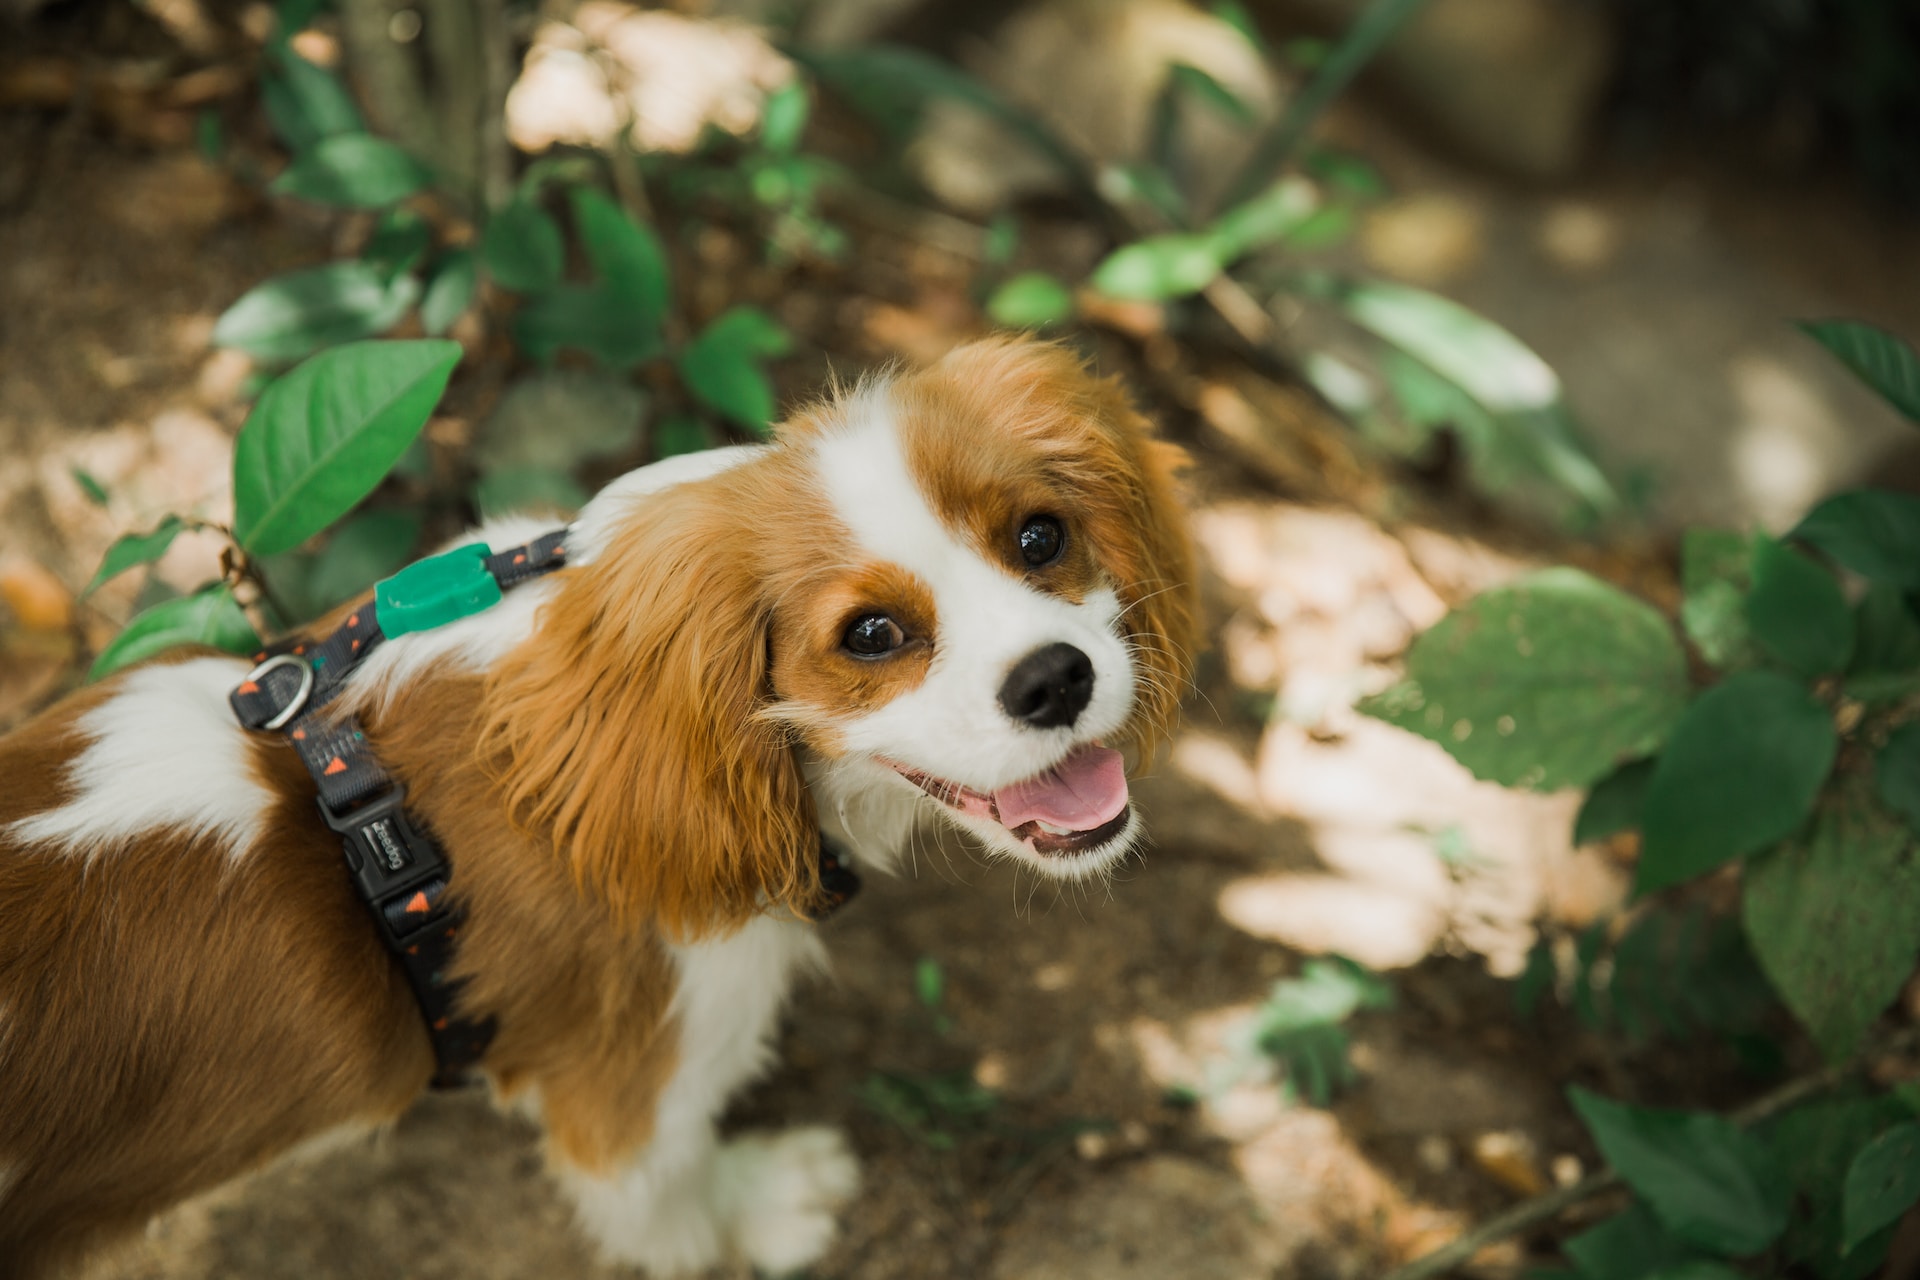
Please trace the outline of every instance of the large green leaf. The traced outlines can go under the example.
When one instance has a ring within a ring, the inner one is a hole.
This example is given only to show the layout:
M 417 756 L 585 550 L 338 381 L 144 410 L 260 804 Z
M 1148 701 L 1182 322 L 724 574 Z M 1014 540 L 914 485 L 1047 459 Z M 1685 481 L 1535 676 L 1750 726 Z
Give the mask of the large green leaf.
M 761 128 L 761 144 L 766 150 L 778 154 L 790 154 L 798 147 L 810 112 L 810 98 L 805 80 L 796 76 L 767 95 L 762 107 Z
M 591 287 L 565 285 L 528 299 L 515 314 L 512 323 L 515 340 L 533 361 L 550 365 L 562 350 L 573 349 L 585 352 L 609 369 L 625 370 L 660 353 L 662 346 L 658 322 L 650 322 L 602 284 Z
M 97 657 L 87 677 L 91 681 L 180 645 L 209 645 L 231 653 L 246 654 L 258 649 L 258 638 L 225 585 L 217 583 L 193 595 L 167 600 L 137 615 Z
M 1751 945 L 1768 977 L 1823 1051 L 1836 1061 L 1854 1052 L 1867 1028 L 1896 996 L 1920 956 L 1920 862 L 1915 859 L 1914 833 L 1875 805 L 1858 780 L 1823 803 L 1810 832 L 1753 861 L 1743 880 L 1743 916 Z
M 429 182 L 426 170 L 395 144 L 367 133 L 344 133 L 326 137 L 297 154 L 293 162 L 269 187 L 275 193 L 330 206 L 376 210 L 393 204 L 422 189 Z
M 366 510 L 337 525 L 311 566 L 305 585 L 312 617 L 347 601 L 403 567 L 412 559 L 424 525 L 421 514 L 409 509 Z
M 1811 677 L 1838 672 L 1846 665 L 1854 646 L 1854 618 L 1836 578 L 1807 557 L 1771 539 L 1762 537 L 1755 546 L 1752 565 L 1753 584 L 1747 599 L 1747 619 L 1752 635 L 1772 657 L 1801 675 Z
M 118 574 L 138 565 L 153 563 L 163 557 L 175 539 L 187 526 L 178 516 L 168 515 L 150 533 L 122 535 L 109 547 L 98 570 L 82 593 L 84 597 Z
M 1248 253 L 1286 240 L 1307 223 L 1321 207 L 1320 197 L 1312 184 L 1295 177 L 1274 183 L 1266 191 L 1224 212 L 1209 229 L 1208 236 L 1221 263 L 1229 264 Z
M 678 364 L 682 377 L 695 398 L 708 408 L 754 433 L 765 435 L 777 408 L 773 386 L 760 364 L 763 358 L 784 353 L 792 344 L 785 330 L 755 308 L 740 305 L 721 315 L 679 353 Z
M 340 261 L 270 279 L 244 294 L 218 319 L 212 335 L 214 345 L 235 348 L 268 363 L 292 362 L 325 347 L 379 334 L 399 323 L 420 293 L 419 281 L 407 274 L 388 279 L 375 265 L 360 261 Z
M 1560 568 L 1539 572 L 1473 599 L 1416 639 L 1406 658 L 1407 679 L 1361 704 L 1361 710 L 1438 742 L 1482 779 L 1544 790 L 1589 786 L 1627 760 L 1657 750 L 1685 707 L 1689 693 L 1683 654 L 1666 621 L 1650 606 L 1579 570 Z
M 1759 850 L 1792 833 L 1807 817 L 1832 765 L 1839 741 L 1827 709 L 1798 682 L 1776 673 L 1751 671 L 1735 674 L 1700 697 L 1680 720 L 1655 767 L 1642 810 L 1644 840 L 1636 887 L 1642 893 L 1670 886 Z
M 1714 1114 L 1637 1107 L 1616 1103 L 1575 1086 L 1568 1095 L 1606 1159 L 1667 1229 L 1686 1242 L 1725 1256 L 1753 1255 L 1771 1244 L 1786 1227 L 1794 1190 L 1764 1142 Z
M 1074 309 L 1072 292 L 1056 278 L 1044 272 L 1022 273 L 1002 283 L 987 300 L 985 309 L 996 324 L 1015 329 L 1039 328 L 1059 323 L 1071 317 Z
M 503 288 L 523 293 L 539 293 L 554 288 L 560 281 L 564 266 L 565 248 L 561 230 L 552 217 L 533 200 L 524 198 L 512 201 L 494 213 L 486 225 L 481 244 L 481 259 L 489 275 Z
M 1341 281 L 1328 294 L 1356 324 L 1408 354 L 1459 387 L 1491 415 L 1499 428 L 1498 445 L 1599 514 L 1618 507 L 1618 495 L 1586 450 L 1563 399 L 1559 378 L 1539 356 L 1505 329 L 1450 300 L 1414 287 L 1379 281 Z
M 1680 615 L 1686 633 L 1706 661 L 1722 671 L 1750 665 L 1759 659 L 1747 622 L 1746 599 L 1752 585 L 1753 538 L 1737 532 L 1697 528 L 1685 531 L 1682 547 L 1682 575 L 1683 597 Z
M 234 462 L 235 540 L 251 555 L 269 555 L 293 548 L 346 513 L 380 482 L 426 423 L 462 354 L 458 343 L 442 340 L 349 343 L 315 357 L 268 385 L 237 437 Z
M 1912 831 L 1920 833 L 1920 721 L 1912 721 L 1895 729 L 1875 756 L 1875 781 L 1879 797 L 1889 810 L 1905 819 Z
M 300 56 L 281 40 L 269 43 L 261 81 L 262 102 L 280 140 L 294 152 L 304 151 L 326 137 L 365 131 L 365 122 L 349 93 L 337 77 Z
M 1843 1217 L 1844 1225 L 1843 1248 L 1849 1250 L 1879 1231 L 1893 1224 L 1920 1199 L 1920 1124 L 1905 1123 L 1883 1133 L 1859 1153 L 1848 1171 L 1845 1187 Z
M 1920 354 L 1893 334 L 1870 324 L 1851 321 L 1803 322 L 1798 326 L 1828 349 L 1909 420 L 1920 424 Z
M 1879 490 L 1861 490 L 1840 494 L 1819 504 L 1788 536 L 1811 544 L 1843 566 L 1871 580 L 1895 585 L 1907 590 L 1920 590 L 1920 496 Z

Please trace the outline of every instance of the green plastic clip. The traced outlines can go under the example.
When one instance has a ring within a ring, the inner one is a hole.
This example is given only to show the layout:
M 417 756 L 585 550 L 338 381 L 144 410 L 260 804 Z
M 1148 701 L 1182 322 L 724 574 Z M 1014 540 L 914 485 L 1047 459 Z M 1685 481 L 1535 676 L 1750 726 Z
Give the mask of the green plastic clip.
M 485 544 L 474 543 L 416 562 L 377 584 L 375 591 L 376 620 L 387 638 L 434 628 L 487 609 L 502 599 L 501 587 L 484 565 L 489 550 Z

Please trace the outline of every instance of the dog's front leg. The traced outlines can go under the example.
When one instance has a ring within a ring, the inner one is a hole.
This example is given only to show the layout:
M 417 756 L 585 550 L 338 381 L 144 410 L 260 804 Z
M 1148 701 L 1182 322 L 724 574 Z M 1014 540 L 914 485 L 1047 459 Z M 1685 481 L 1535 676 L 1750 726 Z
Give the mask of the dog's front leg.
M 673 1070 L 651 1111 L 651 1135 L 644 1145 L 610 1168 L 573 1160 L 564 1141 L 551 1149 L 559 1180 L 575 1203 L 579 1221 L 609 1259 L 640 1264 L 659 1276 L 686 1274 L 737 1257 L 772 1275 L 796 1270 L 819 1258 L 833 1240 L 836 1212 L 857 1190 L 858 1169 L 839 1132 L 821 1127 L 743 1136 L 721 1144 L 713 1127 L 731 1094 L 771 1064 L 769 1041 L 793 971 L 819 962 L 819 945 L 810 925 L 763 918 L 721 940 L 673 948 L 678 981 L 672 1016 Z M 572 1129 L 584 1119 L 575 1105 L 563 1127 Z

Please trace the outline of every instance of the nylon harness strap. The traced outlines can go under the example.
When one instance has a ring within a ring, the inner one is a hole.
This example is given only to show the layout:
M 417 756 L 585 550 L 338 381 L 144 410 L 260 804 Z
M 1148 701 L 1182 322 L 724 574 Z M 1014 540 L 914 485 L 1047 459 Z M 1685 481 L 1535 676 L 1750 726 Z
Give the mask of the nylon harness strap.
M 377 585 L 374 598 L 323 641 L 282 640 L 256 656 L 256 667 L 229 698 L 236 717 L 249 729 L 284 732 L 316 784 L 321 815 L 342 838 L 348 870 L 386 945 L 402 967 L 425 1019 L 436 1060 L 435 1088 L 461 1085 L 486 1051 L 497 1028 L 493 1019 L 460 1017 L 453 1008 L 461 983 L 447 978 L 464 912 L 449 892 L 453 868 L 431 836 L 407 811 L 405 786 L 395 782 L 370 751 L 356 717 L 322 714 L 356 666 L 387 638 L 437 626 L 486 609 L 512 587 L 565 565 L 565 529 L 492 555 L 479 543 L 421 561 Z M 861 881 L 822 834 L 819 851 L 820 900 L 810 918 L 822 921 L 858 893 Z
M 430 628 L 486 608 L 506 589 L 563 566 L 565 530 L 557 530 L 530 543 L 491 555 L 476 545 L 421 562 L 379 585 L 372 600 L 323 641 L 283 641 L 257 656 L 258 665 L 229 698 L 237 718 L 250 729 L 283 731 L 316 784 L 321 814 L 329 827 L 341 835 L 352 881 L 414 992 L 427 1026 L 436 1061 L 435 1088 L 460 1085 L 488 1047 L 496 1029 L 492 1017 L 476 1020 L 457 1015 L 454 1006 L 461 983 L 448 978 L 462 918 L 461 906 L 448 894 L 453 869 L 433 838 L 407 811 L 405 787 L 395 782 L 369 749 L 357 717 L 326 716 L 325 709 L 357 665 L 391 635 Z

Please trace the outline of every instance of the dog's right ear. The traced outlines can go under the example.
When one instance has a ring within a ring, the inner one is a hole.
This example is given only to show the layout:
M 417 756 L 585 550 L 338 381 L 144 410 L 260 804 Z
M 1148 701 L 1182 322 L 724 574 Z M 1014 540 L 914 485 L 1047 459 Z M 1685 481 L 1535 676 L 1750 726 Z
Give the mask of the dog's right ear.
M 805 912 L 818 892 L 817 826 L 793 747 L 780 726 L 755 714 L 769 698 L 769 612 L 748 543 L 757 525 L 724 476 L 680 485 L 640 501 L 590 562 L 562 570 L 558 593 L 542 607 L 533 636 L 489 674 L 481 756 L 504 790 L 517 823 L 552 840 L 583 892 L 605 902 L 623 924 L 651 921 L 672 937 L 689 938 L 734 927 L 773 905 Z

